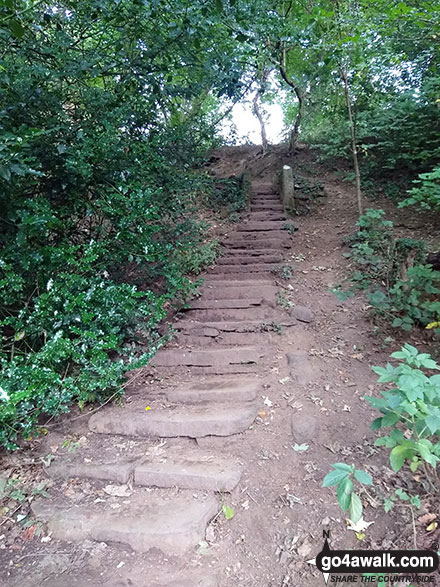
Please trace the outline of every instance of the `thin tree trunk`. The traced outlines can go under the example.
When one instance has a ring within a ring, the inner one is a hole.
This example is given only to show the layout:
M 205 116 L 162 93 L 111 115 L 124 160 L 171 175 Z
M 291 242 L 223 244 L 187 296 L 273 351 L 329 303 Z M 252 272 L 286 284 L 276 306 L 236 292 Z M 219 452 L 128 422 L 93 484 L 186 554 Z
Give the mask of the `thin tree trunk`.
M 355 126 L 352 111 L 350 95 L 347 77 L 345 72 L 342 67 L 340 71 L 341 78 L 344 84 L 344 88 L 347 111 L 350 126 L 351 136 L 351 143 L 356 185 L 356 193 L 359 215 L 362 215 L 363 211 L 360 172 L 358 158 L 356 134 Z
M 259 122 L 261 130 L 262 145 L 263 149 L 263 154 L 267 153 L 268 145 L 264 119 L 260 110 L 259 106 L 260 90 L 257 91 L 253 100 L 253 111 L 257 118 Z
M 304 104 L 304 97 L 301 88 L 287 75 L 286 66 L 286 56 L 287 54 L 286 49 L 282 49 L 280 71 L 281 76 L 284 80 L 294 91 L 298 101 L 298 108 L 293 128 L 290 133 L 289 140 L 289 152 L 292 153 L 296 146 L 298 139 L 302 119 Z

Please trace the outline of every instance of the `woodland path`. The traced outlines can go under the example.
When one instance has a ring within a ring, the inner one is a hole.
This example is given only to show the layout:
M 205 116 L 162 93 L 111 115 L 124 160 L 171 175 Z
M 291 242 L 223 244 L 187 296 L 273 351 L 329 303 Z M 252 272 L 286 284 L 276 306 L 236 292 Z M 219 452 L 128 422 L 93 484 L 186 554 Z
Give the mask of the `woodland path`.
M 322 548 L 322 528 L 331 528 L 333 545 L 353 545 L 354 535 L 347 532 L 332 493 L 319 487 L 332 462 L 344 460 L 363 466 L 371 453 L 368 428 L 372 413 L 360 398 L 376 382 L 368 364 L 379 364 L 387 356 L 372 343 L 358 301 L 342 306 L 328 289 L 343 268 L 340 241 L 357 214 L 339 183 L 328 179 L 329 200 L 311 216 L 299 220 L 300 231 L 293 236 L 286 228 L 286 218 L 273 178 L 283 162 L 279 157 L 252 178 L 250 209 L 239 224 L 232 226 L 222 240 L 222 253 L 216 266 L 205 273 L 200 295 L 175 319 L 176 338 L 160 351 L 126 396 L 123 406 L 105 407 L 86 420 L 66 423 L 64 429 L 50 435 L 40 453 L 54 452 L 56 458 L 45 471 L 53 481 L 49 497 L 33 501 L 34 516 L 46 523 L 51 540 L 18 566 L 13 564 L 6 584 L 14 587 L 40 584 L 51 587 L 239 587 L 312 587 L 323 582 L 317 570 L 304 563 Z M 368 517 L 377 521 L 368 543 L 376 546 L 390 532 L 378 511 Z M 79 440 L 73 452 L 58 449 L 67 435 Z M 235 508 L 234 518 L 226 520 L 221 505 Z M 293 266 L 293 275 L 282 280 L 279 269 Z

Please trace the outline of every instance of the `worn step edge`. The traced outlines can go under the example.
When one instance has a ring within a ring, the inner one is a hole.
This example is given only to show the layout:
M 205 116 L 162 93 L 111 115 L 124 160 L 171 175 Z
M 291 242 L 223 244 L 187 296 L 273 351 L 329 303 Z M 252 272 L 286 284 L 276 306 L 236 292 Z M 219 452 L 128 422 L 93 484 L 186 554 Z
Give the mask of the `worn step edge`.
M 169 402 L 191 403 L 218 402 L 222 403 L 235 402 L 245 402 L 254 401 L 257 397 L 260 386 L 259 382 L 254 379 L 251 380 L 247 379 L 229 378 L 225 379 L 216 378 L 198 383 L 192 383 L 165 390 L 165 396 Z
M 233 348 L 202 350 L 188 348 L 180 349 L 168 349 L 160 350 L 151 362 L 152 366 L 172 367 L 178 366 L 213 367 L 228 364 L 233 365 L 238 364 L 257 363 L 259 359 L 264 356 L 264 351 L 256 347 L 242 347 Z M 211 310 L 195 310 L 192 312 L 201 312 L 206 313 Z
M 162 437 L 166 438 L 179 437 L 185 437 L 196 438 L 208 436 L 228 436 L 242 432 L 248 429 L 256 417 L 257 409 L 253 403 L 234 405 L 226 405 L 216 404 L 209 408 L 205 406 L 191 406 L 191 408 L 171 408 L 153 411 L 146 411 L 140 406 L 135 410 L 132 405 L 123 408 L 106 410 L 92 415 L 89 421 L 89 428 L 93 433 L 115 434 L 140 437 Z
M 190 548 L 194 547 L 204 538 L 207 524 L 218 513 L 218 502 L 214 495 L 208 495 L 204 501 L 191 500 L 190 496 L 177 496 L 170 500 L 158 500 L 155 496 L 142 493 L 134 503 L 133 495 L 130 499 L 131 503 L 116 510 L 106 510 L 101 503 L 96 506 L 85 506 L 79 503 L 70 507 L 56 500 L 38 499 L 31 504 L 32 510 L 37 519 L 46 522 L 53 537 L 62 540 L 79 542 L 87 539 L 102 542 L 118 543 L 130 546 L 134 551 L 147 552 L 154 548 L 162 551 L 165 555 L 176 556 L 184 555 Z
M 269 320 L 245 321 L 223 321 L 219 322 L 215 321 L 208 322 L 188 321 L 183 320 L 173 324 L 173 329 L 181 331 L 189 331 L 206 328 L 210 328 L 225 332 L 238 332 L 242 333 L 247 332 L 263 332 L 271 326 L 272 322 Z M 297 320 L 289 320 L 283 319 L 276 322 L 283 327 L 290 327 L 298 324 Z
M 191 302 L 191 307 L 181 310 L 183 311 L 193 309 L 246 309 L 262 305 L 265 299 L 261 298 L 251 298 L 233 299 L 235 298 L 217 299 L 211 298 L 209 299 L 202 299 Z
M 44 471 L 51 479 L 90 479 L 122 484 L 126 484 L 132 476 L 135 485 L 167 488 L 178 487 L 182 489 L 196 489 L 208 491 L 232 491 L 240 481 L 242 470 L 239 464 L 228 458 L 194 451 L 178 454 L 169 451 L 159 458 L 146 458 L 134 462 L 126 463 L 118 461 L 108 463 L 104 466 L 98 463 L 90 464 L 82 462 L 64 462 L 57 464 L 53 464 Z

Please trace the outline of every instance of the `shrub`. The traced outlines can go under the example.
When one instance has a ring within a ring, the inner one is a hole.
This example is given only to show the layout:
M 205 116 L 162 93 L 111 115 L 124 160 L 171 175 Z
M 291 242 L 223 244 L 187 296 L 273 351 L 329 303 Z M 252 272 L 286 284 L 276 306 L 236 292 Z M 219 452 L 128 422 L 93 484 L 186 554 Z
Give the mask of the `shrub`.
M 392 385 L 391 389 L 382 392 L 380 398 L 367 396 L 366 400 L 381 412 L 381 416 L 375 419 L 372 424 L 373 430 L 391 429 L 388 434 L 377 439 L 375 444 L 390 449 L 390 463 L 393 470 L 398 472 L 407 461 L 412 471 L 416 472 L 423 464 L 430 479 L 437 478 L 436 468 L 440 458 L 440 374 L 428 375 L 429 371 L 440 370 L 439 366 L 427 353 L 419 353 L 415 347 L 406 344 L 401 350 L 392 354 L 392 358 L 398 359 L 401 363 L 395 367 L 388 363 L 385 367 L 373 367 L 373 371 L 379 375 L 379 382 Z M 438 483 L 433 485 L 437 493 L 439 489 Z
M 410 197 L 400 202 L 399 207 L 413 206 L 423 211 L 429 211 L 440 212 L 440 166 L 436 166 L 431 172 L 420 174 L 418 179 L 413 181 L 414 187 L 408 191 Z
M 341 286 L 334 291 L 342 300 L 360 290 L 366 290 L 368 299 L 375 312 L 390 322 L 393 327 L 399 327 L 405 330 L 410 330 L 417 325 L 427 325 L 437 321 L 440 314 L 440 304 L 438 297 L 440 290 L 440 272 L 433 270 L 431 266 L 424 263 L 426 256 L 426 247 L 424 242 L 406 238 L 394 238 L 392 222 L 384 219 L 384 210 L 369 209 L 358 221 L 359 232 L 347 239 L 351 246 L 351 251 L 346 255 L 354 261 L 355 269 L 350 277 L 351 287 L 344 292 Z

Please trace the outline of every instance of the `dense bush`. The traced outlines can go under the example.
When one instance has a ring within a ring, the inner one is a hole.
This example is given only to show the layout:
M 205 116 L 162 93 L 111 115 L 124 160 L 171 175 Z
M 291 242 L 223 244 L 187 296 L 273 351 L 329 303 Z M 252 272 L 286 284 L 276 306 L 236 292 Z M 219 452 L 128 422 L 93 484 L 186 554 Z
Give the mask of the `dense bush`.
M 413 206 L 423 211 L 427 211 L 440 212 L 440 166 L 436 166 L 431 172 L 418 175 L 420 178 L 413 181 L 414 187 L 408 191 L 409 197 L 399 203 L 399 207 Z
M 214 11 L 197 2 L 175 1 L 172 11 L 160 1 L 146 4 L 132 0 L 71 2 L 67 0 L 54 6 L 50 2 L 36 3 L 34 10 L 19 11 L 19 4 L 9 3 L 0 26 L 0 83 L 3 91 L 0 112 L 0 326 L 2 333 L 0 352 L 0 444 L 12 448 L 20 436 L 30 434 L 45 415 L 54 415 L 68 410 L 71 402 L 101 401 L 120 392 L 124 372 L 147 361 L 162 342 L 156 328 L 172 306 L 186 300 L 194 286 L 184 274 L 198 272 L 215 258 L 217 244 L 207 241 L 206 223 L 199 221 L 199 210 L 213 184 L 203 173 L 197 170 L 211 146 L 218 145 L 211 120 L 220 95 L 232 96 L 240 90 L 239 71 L 233 61 L 231 40 Z M 132 346 L 140 338 L 144 353 Z
M 430 265 L 425 264 L 426 254 L 426 246 L 422 241 L 406 238 L 398 238 L 394 236 L 392 222 L 384 219 L 384 210 L 369 209 L 358 221 L 358 232 L 346 240 L 351 245 L 351 251 L 345 255 L 353 261 L 354 270 L 349 279 L 351 286 L 345 293 L 340 288 L 335 292 L 343 299 L 358 290 L 366 290 L 368 299 L 376 313 L 391 323 L 393 327 L 399 327 L 405 330 L 410 330 L 417 325 L 425 326 L 438 320 L 440 313 L 440 272 L 433 270 Z

